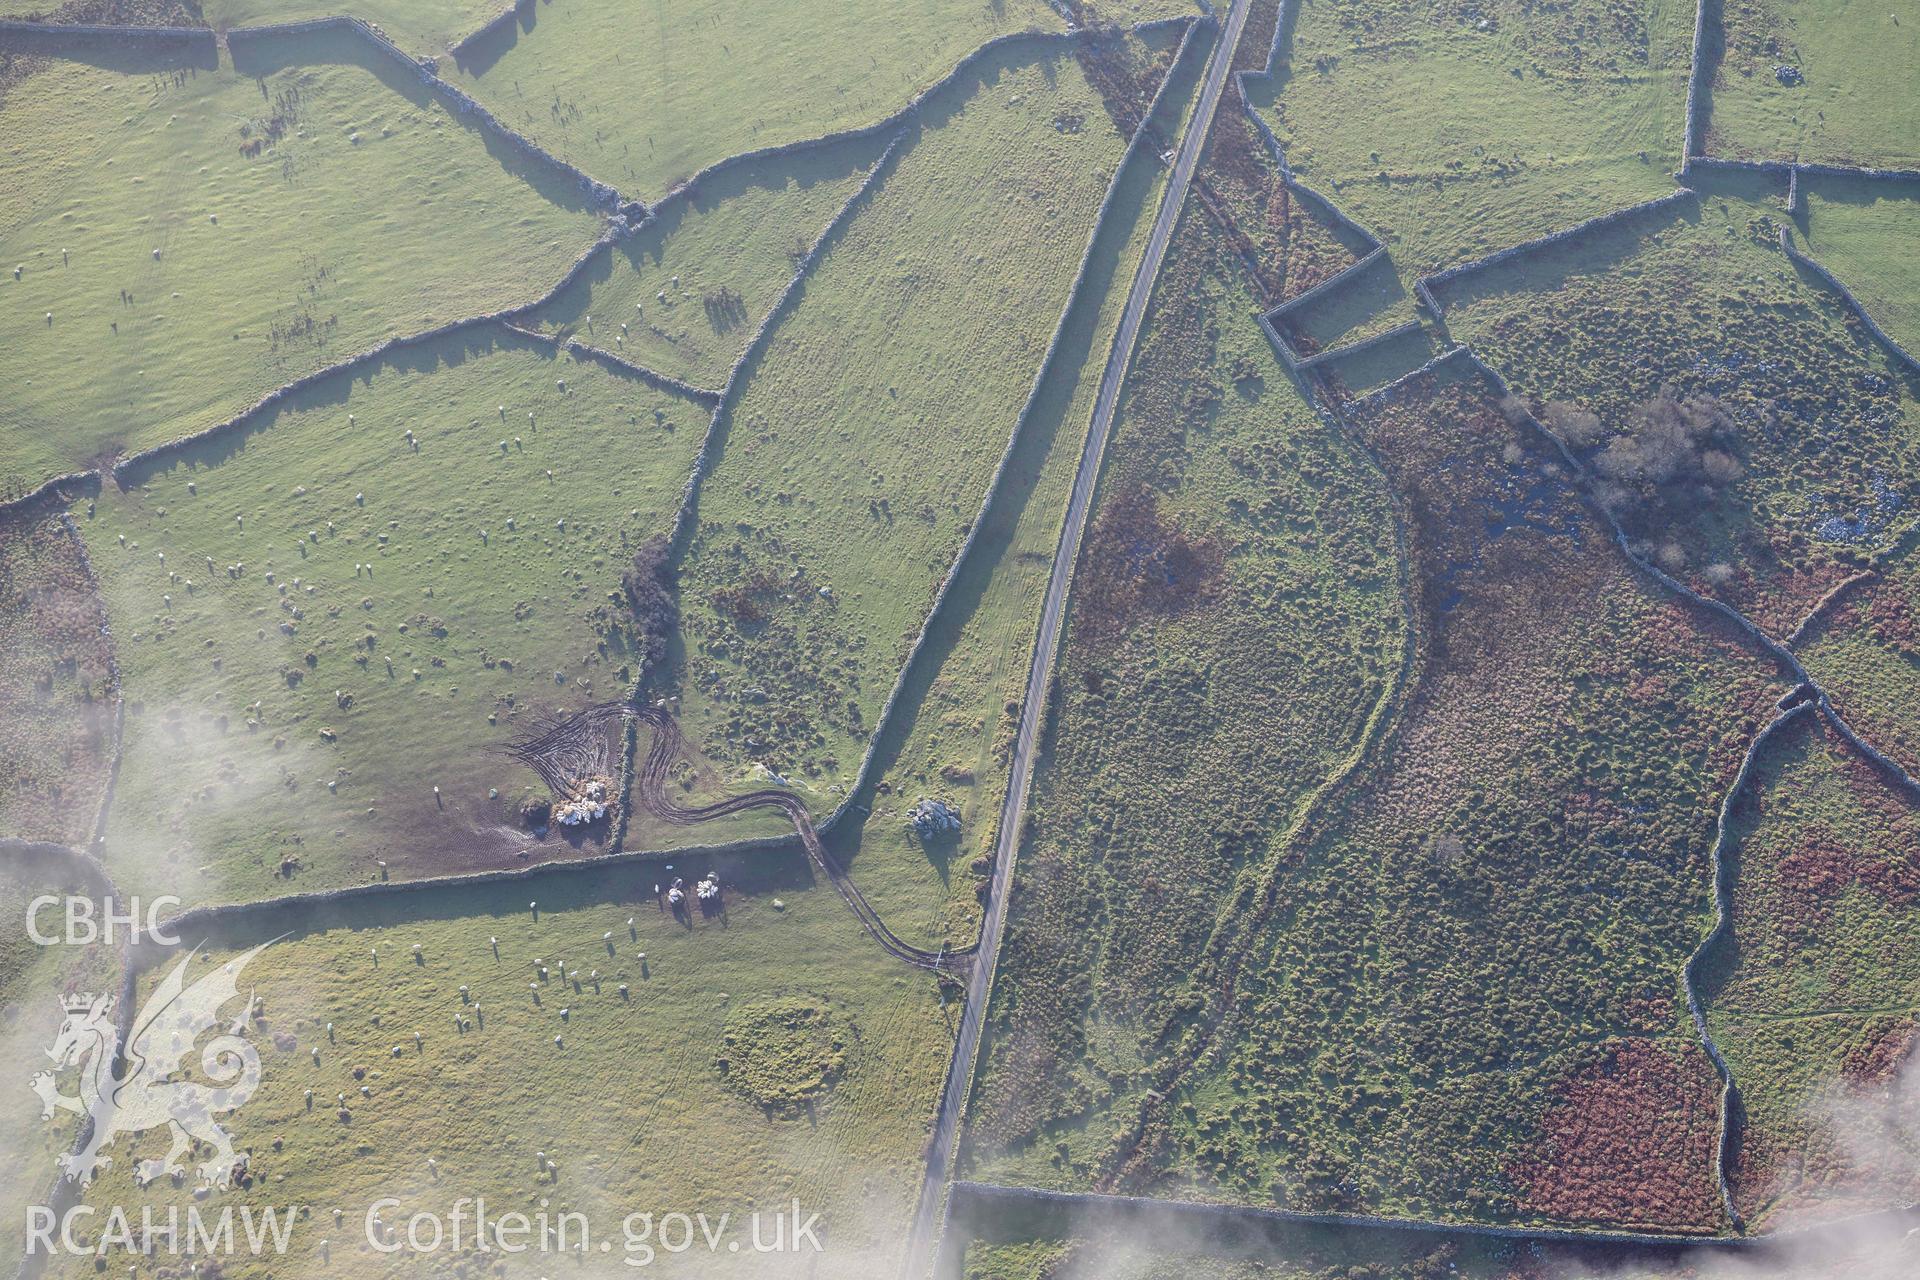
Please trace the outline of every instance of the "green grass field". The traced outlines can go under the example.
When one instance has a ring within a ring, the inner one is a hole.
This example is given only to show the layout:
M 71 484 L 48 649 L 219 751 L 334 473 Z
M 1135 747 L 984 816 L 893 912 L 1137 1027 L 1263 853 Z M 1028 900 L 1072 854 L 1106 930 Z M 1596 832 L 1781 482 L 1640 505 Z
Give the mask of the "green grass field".
M 138 472 L 75 511 L 95 559 L 119 648 L 128 709 L 120 781 L 107 835 L 107 861 L 128 891 L 172 892 L 190 901 L 247 899 L 379 878 L 382 859 L 396 878 L 502 866 L 573 852 L 558 836 L 535 848 L 519 827 L 515 805 L 544 787 L 498 750 L 542 712 L 623 698 L 631 665 L 609 597 L 639 542 L 667 528 L 706 423 L 705 409 L 493 327 L 409 350 L 363 373 L 335 375 L 235 431 Z
M 966 1245 L 958 1280 L 1346 1280 L 1350 1277 L 1402 1277 L 1406 1280 L 1516 1280 L 1525 1274 L 1511 1248 L 1408 1232 L 1369 1232 L 1273 1225 L 1264 1229 L 1171 1221 L 1143 1222 L 1029 1212 L 995 1207 L 1001 1218 L 975 1225 L 979 1234 Z M 1552 1274 L 1571 1279 L 1580 1272 L 1556 1270 Z
M 0 344 L 13 358 L 0 401 L 5 487 L 20 489 L 118 451 L 145 448 L 209 426 L 242 410 L 275 386 L 399 335 L 540 296 L 597 234 L 596 218 L 561 174 L 508 157 L 357 40 L 329 34 L 261 46 L 243 71 L 199 69 L 113 52 L 102 65 L 56 60 L 9 91 L 0 107 L 0 133 L 12 140 L 0 163 Z
M 686 927 L 658 908 L 651 888 L 660 868 L 567 872 L 528 884 L 452 891 L 258 920 L 243 935 L 215 938 L 188 970 L 189 981 L 256 943 L 291 929 L 242 973 L 263 1011 L 248 1033 L 264 1061 L 257 1095 L 221 1121 L 253 1159 L 251 1186 L 217 1193 L 203 1205 L 310 1205 L 285 1256 L 221 1258 L 226 1277 L 448 1275 L 471 1263 L 470 1250 L 447 1250 L 406 1267 L 367 1244 L 365 1213 L 382 1196 L 404 1202 L 383 1216 L 400 1231 L 413 1211 L 447 1212 L 457 1196 L 485 1196 L 491 1213 L 579 1212 L 615 1250 L 576 1261 L 533 1251 L 499 1261 L 502 1275 L 787 1275 L 811 1263 L 821 1275 L 881 1274 L 896 1266 L 956 1011 L 943 1008 L 934 979 L 901 966 L 868 940 L 836 895 L 793 857 L 720 864 L 729 888 L 726 914 Z M 623 1263 L 622 1220 L 631 1212 L 731 1214 L 740 1252 L 659 1254 L 644 1272 Z M 826 1253 L 757 1257 L 746 1243 L 750 1212 L 789 1208 L 794 1197 L 819 1218 Z M 177 1204 L 186 1195 L 163 1179 L 143 1190 L 132 1185 L 125 1138 L 88 1201 L 97 1207 Z M 823 1056 L 780 1036 L 778 1017 L 810 1008 L 841 1043 Z M 136 1144 L 143 1157 L 160 1154 L 165 1136 L 154 1132 Z M 742 1052 L 742 1036 L 792 1054 Z M 143 993 L 178 961 L 146 973 Z M 792 1105 L 760 1106 L 761 1096 L 796 1097 Z
M 1078 8 L 1088 22 L 1100 22 L 1126 25 L 1178 17 L 1191 17 L 1200 12 L 1199 6 L 1191 0 L 1078 0 Z
M 1404 290 L 1388 261 L 1381 259 L 1363 275 L 1355 277 L 1341 287 L 1312 300 L 1281 318 L 1295 349 L 1306 355 L 1358 342 L 1418 316 L 1411 296 Z
M 1910 479 L 1920 467 L 1920 399 L 1834 293 L 1797 270 L 1777 248 L 1778 206 L 1718 192 L 1679 213 L 1620 226 L 1490 270 L 1443 291 L 1451 333 L 1472 344 L 1538 412 L 1553 404 L 1597 415 L 1597 423 L 1562 433 L 1598 476 L 1600 490 L 1642 550 L 1688 584 L 1735 606 L 1777 637 L 1787 635 L 1825 591 L 1915 525 Z M 1664 390 L 1703 409 L 1685 429 L 1642 413 Z
M 1735 830 L 1733 944 L 1722 951 L 1707 987 L 1711 1026 L 1742 1091 L 1745 1118 L 1732 1179 L 1743 1209 L 1758 1227 L 1797 1225 L 1912 1202 L 1920 1185 L 1920 1145 L 1915 1141 L 1912 1049 L 1920 1007 L 1920 969 L 1910 945 L 1920 917 L 1920 806 L 1896 789 L 1814 717 L 1804 716 L 1771 743 L 1739 812 Z
M 111 642 L 100 633 L 106 620 L 74 539 L 60 525 L 56 503 L 42 502 L 0 516 L 0 836 L 42 839 L 82 849 L 91 843 L 95 818 L 103 797 L 111 758 L 114 697 Z
M 1372 1 L 1304 0 L 1277 74 L 1248 87 L 1285 147 L 1294 173 L 1384 239 L 1400 272 L 1408 279 L 1667 192 L 1679 158 L 1693 8 L 1676 0 L 1611 5 L 1592 0 L 1536 11 L 1513 0 L 1492 4 L 1448 3 L 1415 12 Z
M 1920 241 L 1920 185 L 1894 185 L 1822 178 L 1805 180 L 1807 242 L 1801 247 L 1850 289 L 1879 325 L 1911 354 L 1920 352 L 1920 268 L 1912 247 Z
M 1913 69 L 1920 56 L 1920 4 L 1912 0 L 1746 0 L 1725 4 L 1724 50 L 1710 97 L 1708 153 L 1762 160 L 1792 160 L 1911 169 L 1920 163 L 1920 134 L 1910 93 Z M 1798 73 L 1799 82 L 1788 84 L 1779 74 L 1783 67 Z
M 478 44 L 463 57 L 459 81 L 504 120 L 560 156 L 633 197 L 653 201 L 701 169 L 734 154 L 866 125 L 891 115 L 989 38 L 1030 28 L 1058 31 L 1062 21 L 1039 0 L 864 0 L 805 11 L 712 0 L 608 6 L 566 0 L 529 9 L 533 25 Z
M 8 851 L 0 872 L 0 1068 L 9 1084 L 9 1105 L 0 1109 L 0 1139 L 10 1157 L 0 1168 L 0 1246 L 10 1258 L 24 1256 L 26 1206 L 43 1204 L 57 1174 L 56 1157 L 72 1147 L 77 1119 L 64 1112 L 43 1122 L 40 1104 L 27 1087 L 35 1075 L 52 1067 L 45 1053 L 54 1044 L 65 1015 L 60 1001 L 67 996 L 112 994 L 118 990 L 118 961 L 113 948 L 98 943 L 40 946 L 27 933 L 28 904 L 41 895 L 78 895 L 98 900 L 99 888 L 69 865 Z M 64 936 L 63 908 L 55 904 L 40 911 L 35 923 L 43 936 Z M 60 1081 L 67 1094 L 75 1092 L 71 1079 Z
M 875 745 L 884 793 L 867 790 L 833 843 L 891 929 L 919 945 L 964 944 L 977 937 L 982 902 L 975 891 L 984 874 L 976 860 L 993 856 L 1010 765 L 1012 736 L 1031 658 L 1033 630 L 1058 543 L 1060 522 L 1113 334 L 1164 188 L 1166 170 L 1149 154 L 1141 154 L 1120 178 L 1120 190 L 1099 233 L 1089 276 L 1005 477 L 1005 485 L 967 561 L 901 701 L 896 721 Z M 960 810 L 964 825 L 958 839 L 924 844 L 907 830 L 907 813 L 921 796 L 936 797 Z M 1190 104 L 1206 50 L 1203 44 L 1176 73 L 1183 79 L 1168 88 L 1158 127 L 1173 134 Z
M 729 170 L 703 183 L 699 192 L 666 208 L 645 229 L 613 246 L 529 318 L 539 326 L 696 385 L 720 389 L 754 331 L 793 276 L 797 262 L 854 191 L 885 146 L 882 138 L 805 151 L 798 155 Z
M 358 17 L 381 29 L 394 42 L 413 55 L 438 55 L 508 7 L 508 0 L 200 0 L 199 6 L 208 25 L 221 29 L 289 22 L 340 15 Z
M 1005 50 L 928 111 L 921 131 L 807 280 L 802 295 L 754 362 L 729 414 L 723 453 L 699 495 L 698 528 L 680 578 L 686 653 L 683 689 L 688 736 L 732 782 L 776 773 L 797 778 L 817 806 L 828 809 L 853 773 L 935 591 L 973 521 L 1031 387 L 1124 146 L 1071 54 L 1028 46 Z

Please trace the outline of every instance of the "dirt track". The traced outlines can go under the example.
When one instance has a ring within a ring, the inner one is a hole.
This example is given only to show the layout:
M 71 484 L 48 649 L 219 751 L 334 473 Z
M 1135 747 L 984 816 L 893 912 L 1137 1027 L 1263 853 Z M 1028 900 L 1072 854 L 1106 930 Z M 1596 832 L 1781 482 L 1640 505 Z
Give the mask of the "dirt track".
M 652 741 L 644 760 L 634 773 L 634 801 L 649 814 L 674 825 L 691 826 L 731 814 L 759 808 L 778 808 L 792 821 L 806 851 L 872 937 L 891 954 L 921 969 L 964 975 L 970 968 L 977 943 L 960 949 L 927 950 L 910 945 L 896 936 L 883 922 L 848 875 L 826 851 L 813 826 L 810 813 L 802 800 L 785 790 L 765 789 L 726 798 L 710 805 L 686 809 L 669 799 L 665 785 L 670 767 L 681 751 L 681 737 L 675 720 L 665 708 L 653 704 L 628 713 L 653 729 Z

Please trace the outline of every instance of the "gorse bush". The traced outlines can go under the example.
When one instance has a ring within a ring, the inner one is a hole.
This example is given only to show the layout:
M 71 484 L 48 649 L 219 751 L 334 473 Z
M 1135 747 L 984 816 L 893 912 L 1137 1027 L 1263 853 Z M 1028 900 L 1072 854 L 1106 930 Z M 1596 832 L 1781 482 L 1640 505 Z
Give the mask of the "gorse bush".
M 646 673 L 655 670 L 665 657 L 668 641 L 678 627 L 678 610 L 669 539 L 657 533 L 645 541 L 633 556 L 632 567 L 622 576 L 622 586 L 633 631 L 633 648 Z

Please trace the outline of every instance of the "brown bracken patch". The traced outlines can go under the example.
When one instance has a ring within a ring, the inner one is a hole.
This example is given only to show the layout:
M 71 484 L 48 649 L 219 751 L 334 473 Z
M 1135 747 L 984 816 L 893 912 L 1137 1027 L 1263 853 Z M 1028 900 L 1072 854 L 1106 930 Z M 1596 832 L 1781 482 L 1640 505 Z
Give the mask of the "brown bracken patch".
M 1217 589 L 1223 568 L 1223 550 L 1213 539 L 1192 533 L 1160 512 L 1158 495 L 1145 485 L 1137 485 L 1107 501 L 1093 527 L 1086 559 L 1080 571 L 1078 621 L 1097 634 L 1121 634 L 1142 617 L 1171 617 L 1211 598 Z
M 1692 1046 L 1677 1051 L 1647 1038 L 1611 1040 L 1591 1062 L 1571 1074 L 1560 1086 L 1541 1121 L 1536 1151 L 1508 1166 L 1526 1209 L 1549 1218 L 1707 1232 L 1720 1226 L 1721 1212 L 1713 1171 L 1717 1110 L 1716 1076 L 1703 1053 Z

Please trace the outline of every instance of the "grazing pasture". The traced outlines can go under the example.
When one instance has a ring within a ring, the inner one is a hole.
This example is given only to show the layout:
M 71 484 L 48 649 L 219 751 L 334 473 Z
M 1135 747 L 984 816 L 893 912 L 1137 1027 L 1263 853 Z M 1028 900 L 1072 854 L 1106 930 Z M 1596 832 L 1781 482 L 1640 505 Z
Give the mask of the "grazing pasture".
M 1786 160 L 1888 168 L 1920 168 L 1920 109 L 1912 98 L 1913 69 L 1920 60 L 1920 2 L 1903 0 L 1727 0 L 1710 6 L 1721 18 L 1717 39 L 1719 56 L 1709 100 L 1708 147 L 1710 154 L 1757 160 Z
M 737 1255 L 721 1244 L 676 1257 L 654 1244 L 661 1274 L 737 1276 L 789 1274 L 795 1254 L 759 1256 L 749 1247 L 750 1214 L 762 1211 L 762 1242 L 772 1240 L 774 1210 L 817 1215 L 824 1253 L 799 1252 L 827 1275 L 882 1274 L 897 1266 L 931 1112 L 949 1050 L 949 1019 L 934 978 L 905 968 L 874 945 L 828 886 L 815 883 L 800 856 L 569 871 L 525 882 L 266 914 L 160 959 L 142 975 L 143 996 L 185 957 L 187 982 L 288 930 L 242 971 L 243 989 L 259 1002 L 246 1034 L 262 1058 L 258 1092 L 223 1121 L 249 1159 L 247 1184 L 215 1194 L 210 1205 L 310 1205 L 284 1256 L 222 1258 L 223 1275 L 238 1280 L 277 1275 L 390 1277 L 396 1260 L 368 1244 L 367 1214 L 383 1196 L 400 1199 L 381 1216 L 401 1241 L 413 1212 L 449 1213 L 457 1197 L 485 1197 L 490 1214 L 580 1212 L 593 1232 L 583 1275 L 631 1274 L 622 1222 L 633 1212 L 729 1214 Z M 194 1180 L 134 1186 L 123 1140 L 118 1160 L 87 1195 L 98 1210 L 184 1203 Z M 721 910 L 677 919 L 652 892 L 656 881 L 703 876 L 711 867 L 725 885 Z M 575 1262 L 535 1251 L 511 1259 L 511 1277 L 570 1273 Z M 473 1256 L 465 1248 L 417 1260 L 438 1275 Z M 113 1252 L 110 1270 L 122 1275 L 131 1259 Z M 160 1154 L 156 1134 L 141 1143 L 143 1155 Z M 92 1275 L 90 1258 L 65 1275 Z
M 1911 943 L 1920 924 L 1920 802 L 1894 786 L 1815 716 L 1803 715 L 1771 740 L 1736 810 L 1731 861 L 1734 877 L 1731 941 L 1714 955 L 1707 986 L 1710 1024 L 1740 1088 L 1743 1104 L 1731 1177 L 1740 1206 L 1756 1226 L 1798 1225 L 1913 1202 L 1920 1193 L 1920 1149 L 1916 1149 L 1914 1044 L 1920 1031 L 1920 969 Z
M 1669 191 L 1680 156 L 1693 5 L 1676 0 L 1623 4 L 1584 0 L 1547 9 L 1508 0 L 1413 7 L 1371 0 L 1302 0 L 1275 75 L 1249 82 L 1254 107 L 1270 120 L 1296 176 L 1381 237 L 1406 278 L 1471 259 Z
M 78 1118 L 64 1111 L 43 1122 L 40 1105 L 27 1087 L 35 1076 L 53 1067 L 46 1053 L 55 1043 L 64 1019 L 63 999 L 82 995 L 111 996 L 119 989 L 119 961 L 114 949 L 98 942 L 41 946 L 27 933 L 28 905 L 41 895 L 84 896 L 100 902 L 103 885 L 63 857 L 12 844 L 0 859 L 0 1066 L 16 1093 L 12 1106 L 0 1109 L 0 1139 L 10 1156 L 0 1167 L 0 1246 L 10 1258 L 24 1256 L 27 1206 L 46 1204 L 47 1193 L 57 1175 L 56 1157 L 70 1149 L 76 1137 Z M 36 923 L 43 936 L 62 937 L 65 923 L 58 905 L 41 911 Z M 71 1078 L 60 1080 L 62 1090 L 71 1097 L 75 1091 Z
M 796 780 L 820 808 L 830 808 L 851 779 L 937 588 L 976 518 L 1051 340 L 1125 144 L 1066 44 L 1003 47 L 928 106 L 912 137 L 817 265 L 764 349 L 752 355 L 734 401 L 722 409 L 720 455 L 698 494 L 697 523 L 680 578 L 685 647 L 683 716 L 688 736 L 730 783 L 773 773 Z
M 639 544 L 668 528 L 708 417 L 702 407 L 498 326 L 480 326 L 322 381 L 229 431 L 133 469 L 74 512 L 94 559 L 120 651 L 127 708 L 120 779 L 107 830 L 106 861 L 129 891 L 176 893 L 190 902 L 247 899 L 350 883 L 502 866 L 599 848 L 605 824 L 537 843 L 517 810 L 546 789 L 500 750 L 545 714 L 623 698 L 635 664 L 617 589 Z
M 510 4 L 510 0 L 198 0 L 206 23 L 218 29 L 300 21 L 342 15 L 357 17 L 371 23 L 403 49 L 416 56 L 442 55 L 452 45 L 482 26 Z
M 988 39 L 1029 29 L 1059 31 L 1064 23 L 1042 0 L 862 0 L 805 8 L 714 0 L 682 0 L 674 5 L 562 2 L 527 5 L 507 27 L 470 44 L 446 70 L 509 124 L 564 159 L 632 196 L 652 201 L 725 157 L 868 125 L 893 115 Z
M 578 277 L 530 314 L 531 324 L 699 386 L 719 390 L 753 333 L 787 285 L 813 241 L 854 192 L 884 147 L 884 139 L 865 139 L 733 167 L 704 180 L 695 192 L 662 206 L 640 231 L 601 251 Z
M 1910 354 L 1920 359 L 1920 256 L 1913 247 L 1920 244 L 1920 184 L 1824 178 L 1802 180 L 1807 204 L 1804 251 L 1829 270 L 1858 298 L 1871 317 Z
M 208 67 L 115 45 L 69 59 L 45 59 L 0 101 L 0 258 L 0 345 L 11 357 L 0 399 L 0 439 L 6 487 L 16 491 L 96 461 L 182 437 L 239 413 L 277 386 L 401 335 L 540 297 L 598 234 L 598 219 L 575 184 L 554 169 L 508 154 L 356 38 L 332 33 L 250 44 L 247 65 Z
M 997 844 L 1014 731 L 1031 655 L 1033 628 L 1057 547 L 1062 513 L 1088 427 L 1097 383 L 1165 183 L 1164 168 L 1145 147 L 1119 177 L 1115 198 L 1095 240 L 1082 293 L 1062 321 L 1061 341 L 1037 389 L 1023 434 L 1008 463 L 1003 489 L 987 516 L 900 698 L 895 723 L 875 742 L 875 785 L 854 799 L 854 808 L 828 843 L 849 864 L 869 898 L 895 931 L 918 945 L 965 944 L 976 938 L 983 900 L 980 893 Z M 1203 43 L 1178 67 L 1153 127 L 1171 136 L 1188 106 L 1206 51 Z M 957 808 L 964 823 L 956 839 L 923 840 L 908 829 L 909 810 L 925 795 Z
M 1632 222 L 1516 260 L 1442 290 L 1450 331 L 1477 348 L 1592 472 L 1597 495 L 1614 511 L 1641 552 L 1695 589 L 1733 605 L 1776 637 L 1786 637 L 1827 590 L 1897 542 L 1920 518 L 1920 421 L 1919 382 L 1896 366 L 1836 294 L 1795 267 L 1778 248 L 1779 207 L 1765 200 L 1715 192 L 1675 213 Z

